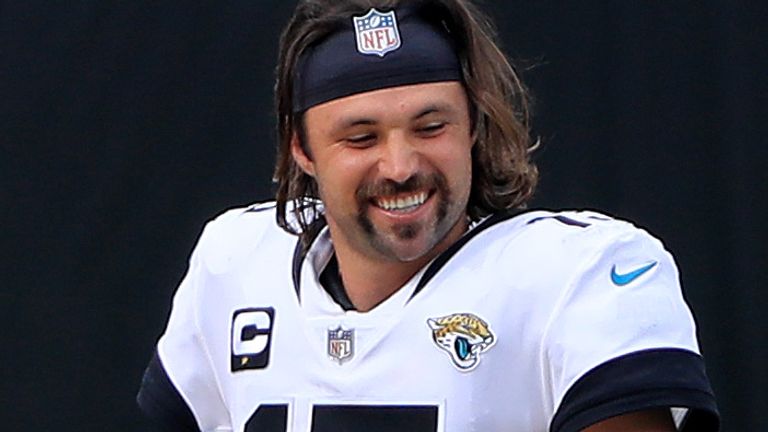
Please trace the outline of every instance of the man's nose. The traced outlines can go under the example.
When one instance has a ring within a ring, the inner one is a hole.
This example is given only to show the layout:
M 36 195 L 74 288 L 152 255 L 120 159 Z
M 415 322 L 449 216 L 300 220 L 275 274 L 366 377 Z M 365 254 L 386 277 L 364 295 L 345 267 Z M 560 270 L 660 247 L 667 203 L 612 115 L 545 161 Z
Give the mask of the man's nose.
M 385 178 L 398 183 L 403 183 L 414 175 L 418 170 L 420 156 L 416 146 L 402 134 L 394 134 L 388 137 L 383 147 L 379 162 L 379 170 L 381 175 Z

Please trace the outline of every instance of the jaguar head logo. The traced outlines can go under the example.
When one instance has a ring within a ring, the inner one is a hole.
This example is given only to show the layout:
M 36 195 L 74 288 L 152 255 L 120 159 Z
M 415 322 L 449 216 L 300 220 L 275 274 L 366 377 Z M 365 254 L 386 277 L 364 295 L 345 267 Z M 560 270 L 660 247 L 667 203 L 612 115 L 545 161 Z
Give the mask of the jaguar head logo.
M 472 314 L 466 313 L 459 313 L 437 318 L 431 318 L 426 321 L 432 331 L 433 340 L 437 346 L 449 355 L 454 365 L 461 371 L 470 371 L 476 367 L 480 359 L 480 354 L 491 348 L 495 343 L 496 339 L 489 326 L 484 320 Z

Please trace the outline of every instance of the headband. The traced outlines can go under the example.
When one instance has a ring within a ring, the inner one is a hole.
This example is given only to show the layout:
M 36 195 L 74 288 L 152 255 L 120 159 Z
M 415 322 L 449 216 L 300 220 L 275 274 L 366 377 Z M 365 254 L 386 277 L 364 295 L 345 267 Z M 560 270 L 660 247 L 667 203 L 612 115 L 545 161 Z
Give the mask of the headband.
M 460 63 L 447 31 L 428 22 L 408 9 L 392 10 L 385 13 L 372 8 L 365 16 L 352 17 L 346 25 L 306 50 L 298 60 L 293 80 L 293 113 L 302 112 L 316 105 L 343 97 L 374 90 L 405 85 L 445 81 L 462 81 L 462 76 Z

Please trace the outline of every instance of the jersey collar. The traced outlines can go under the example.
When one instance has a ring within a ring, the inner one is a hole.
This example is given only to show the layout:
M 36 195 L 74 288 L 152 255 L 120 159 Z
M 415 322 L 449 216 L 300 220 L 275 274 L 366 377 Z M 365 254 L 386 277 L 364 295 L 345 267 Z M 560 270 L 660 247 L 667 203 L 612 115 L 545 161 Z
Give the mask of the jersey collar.
M 315 235 L 306 243 L 310 245 L 305 247 L 301 239 L 298 240 L 293 254 L 292 275 L 294 286 L 299 302 L 301 301 L 301 277 L 302 267 L 307 260 L 317 269 L 321 269 L 321 280 L 323 287 L 344 310 L 355 310 L 344 290 L 338 271 L 328 264 L 335 259 L 332 246 L 326 228 L 327 222 L 321 217 L 312 224 L 310 230 Z M 521 209 L 508 209 L 493 214 L 472 226 L 463 236 L 431 262 L 423 273 L 408 301 L 412 300 L 428 283 L 468 242 L 487 229 L 497 224 L 510 219 L 521 213 Z M 336 271 L 335 275 L 325 273 L 328 271 Z M 329 287 L 325 282 L 329 282 Z

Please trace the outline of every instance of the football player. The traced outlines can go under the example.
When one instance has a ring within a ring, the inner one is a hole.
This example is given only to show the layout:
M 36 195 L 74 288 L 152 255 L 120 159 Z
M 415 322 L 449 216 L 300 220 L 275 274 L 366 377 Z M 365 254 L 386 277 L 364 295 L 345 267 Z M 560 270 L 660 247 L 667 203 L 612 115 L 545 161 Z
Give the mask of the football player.
M 167 328 L 147 369 L 138 398 L 141 408 L 166 431 L 328 432 L 667 431 L 718 431 L 718 413 L 697 342 L 694 320 L 682 297 L 676 265 L 659 240 L 631 224 L 592 212 L 522 211 L 535 187 L 537 171 L 528 159 L 531 149 L 525 88 L 496 44 L 488 20 L 467 0 L 301 0 L 281 39 L 276 95 L 279 147 L 275 176 L 278 187 L 275 201 L 227 211 L 206 226 L 191 257 L 188 273 L 178 288 Z

